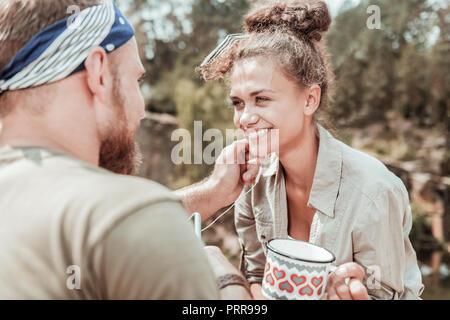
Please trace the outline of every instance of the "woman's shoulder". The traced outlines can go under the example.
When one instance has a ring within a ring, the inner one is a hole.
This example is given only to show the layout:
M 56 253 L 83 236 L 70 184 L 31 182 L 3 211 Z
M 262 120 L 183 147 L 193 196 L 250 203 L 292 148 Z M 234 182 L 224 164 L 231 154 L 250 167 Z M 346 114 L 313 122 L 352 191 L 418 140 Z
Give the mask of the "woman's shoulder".
M 380 195 L 388 192 L 403 193 L 407 193 L 406 189 L 401 179 L 388 169 L 385 164 L 374 156 L 359 150 L 353 148 L 341 142 L 342 148 L 342 180 L 351 184 L 367 196 L 372 199 Z

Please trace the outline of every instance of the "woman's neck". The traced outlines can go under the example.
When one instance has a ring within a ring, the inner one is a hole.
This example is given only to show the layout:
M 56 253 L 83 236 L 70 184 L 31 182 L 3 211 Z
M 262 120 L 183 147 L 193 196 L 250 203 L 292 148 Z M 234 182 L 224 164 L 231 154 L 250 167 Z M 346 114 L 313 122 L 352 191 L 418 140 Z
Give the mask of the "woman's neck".
M 286 183 L 289 183 L 290 185 L 303 190 L 309 192 L 312 186 L 317 161 L 319 145 L 319 140 L 316 135 L 314 126 L 308 126 L 301 134 L 294 142 L 283 151 L 280 150 L 280 161 L 284 169 Z

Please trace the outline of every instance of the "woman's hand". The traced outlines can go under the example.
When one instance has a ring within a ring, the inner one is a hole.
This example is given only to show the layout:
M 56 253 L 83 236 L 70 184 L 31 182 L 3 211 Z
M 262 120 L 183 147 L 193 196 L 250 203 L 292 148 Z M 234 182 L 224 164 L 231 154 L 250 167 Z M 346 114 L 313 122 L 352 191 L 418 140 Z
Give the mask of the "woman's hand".
M 353 262 L 349 262 L 338 267 L 330 276 L 328 280 L 326 296 L 325 294 L 323 300 L 370 300 L 366 287 L 362 283 L 365 273 L 364 269 L 358 264 Z M 346 281 L 347 277 L 349 280 L 347 285 Z

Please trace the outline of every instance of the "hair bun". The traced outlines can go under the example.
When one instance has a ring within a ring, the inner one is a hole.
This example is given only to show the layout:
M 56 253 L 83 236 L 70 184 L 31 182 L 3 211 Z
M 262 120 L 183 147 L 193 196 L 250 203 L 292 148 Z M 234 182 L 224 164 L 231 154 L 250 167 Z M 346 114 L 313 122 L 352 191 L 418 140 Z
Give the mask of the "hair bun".
M 255 9 L 247 16 L 245 21 L 246 27 L 248 33 L 260 33 L 287 29 L 293 32 L 297 37 L 312 41 L 320 41 L 322 37 L 322 33 L 327 31 L 331 23 L 331 17 L 329 13 L 327 5 L 322 1 L 308 0 L 302 1 L 287 1 L 277 2 Z

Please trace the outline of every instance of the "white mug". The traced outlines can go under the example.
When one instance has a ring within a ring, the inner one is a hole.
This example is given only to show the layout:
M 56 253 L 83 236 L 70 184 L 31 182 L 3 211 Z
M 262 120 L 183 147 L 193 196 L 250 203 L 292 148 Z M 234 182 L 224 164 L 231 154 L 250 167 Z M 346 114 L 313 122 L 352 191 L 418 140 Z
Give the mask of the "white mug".
M 263 295 L 268 299 L 273 300 L 320 300 L 325 293 L 329 271 L 332 270 L 332 264 L 335 260 L 334 254 L 328 250 L 319 246 L 306 242 L 293 239 L 274 239 L 269 241 L 262 290 Z

